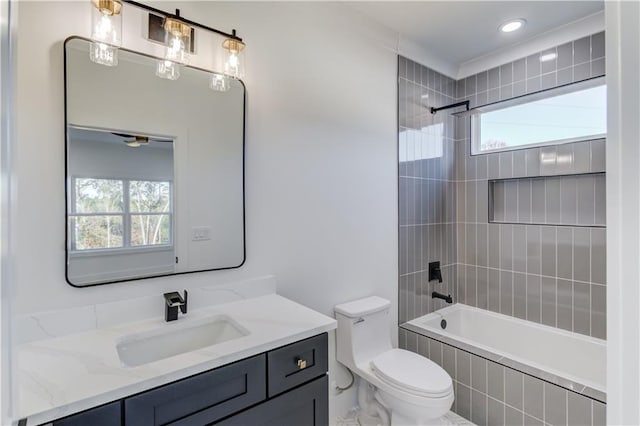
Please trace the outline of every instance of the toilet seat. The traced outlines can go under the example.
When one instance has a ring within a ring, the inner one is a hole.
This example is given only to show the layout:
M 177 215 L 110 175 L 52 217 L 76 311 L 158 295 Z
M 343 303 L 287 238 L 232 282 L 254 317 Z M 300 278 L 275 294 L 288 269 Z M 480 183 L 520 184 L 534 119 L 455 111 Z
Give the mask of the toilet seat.
M 412 352 L 400 349 L 392 349 L 381 354 L 372 360 L 370 364 L 372 370 L 379 379 L 392 387 L 417 396 L 431 398 L 441 398 L 450 395 L 453 391 L 453 383 L 451 378 L 445 370 L 427 358 Z

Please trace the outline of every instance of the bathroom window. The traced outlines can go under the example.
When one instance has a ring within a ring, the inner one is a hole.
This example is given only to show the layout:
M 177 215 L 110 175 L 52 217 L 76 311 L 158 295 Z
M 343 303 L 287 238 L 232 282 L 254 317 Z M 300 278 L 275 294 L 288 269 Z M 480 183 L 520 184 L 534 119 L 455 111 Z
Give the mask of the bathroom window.
M 606 137 L 607 130 L 606 115 L 606 86 L 603 78 L 598 78 L 504 101 L 473 110 L 471 114 L 471 138 L 472 154 L 477 154 L 518 149 L 535 146 L 551 145 Z
M 69 229 L 73 252 L 112 249 L 135 249 L 159 246 L 167 246 L 172 244 L 172 206 L 171 183 L 167 181 L 157 181 L 117 179 L 87 178 L 75 177 L 72 181 L 70 222 Z

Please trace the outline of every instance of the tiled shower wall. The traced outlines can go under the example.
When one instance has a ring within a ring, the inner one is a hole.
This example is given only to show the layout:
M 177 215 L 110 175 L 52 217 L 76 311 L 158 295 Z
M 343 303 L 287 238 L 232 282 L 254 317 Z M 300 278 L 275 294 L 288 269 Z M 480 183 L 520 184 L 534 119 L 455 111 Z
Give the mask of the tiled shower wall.
M 444 306 L 444 302 L 430 297 L 432 291 L 456 295 L 456 198 L 454 126 L 454 118 L 448 114 L 431 114 L 429 107 L 433 105 L 443 105 L 455 102 L 455 81 L 426 67 L 399 57 L 399 227 L 399 318 L 400 324 Z M 428 263 L 435 261 L 441 261 L 443 283 L 428 282 Z
M 470 156 L 469 117 L 454 117 L 449 110 L 431 115 L 429 108 L 468 99 L 476 106 L 604 75 L 604 33 L 598 33 L 457 81 L 404 58 L 399 58 L 399 297 L 400 324 L 442 307 L 445 302 L 430 297 L 433 290 L 452 295 L 455 301 L 605 339 L 605 250 L 604 209 L 604 176 L 605 154 L 604 141 L 590 141 L 558 146 Z M 489 180 L 524 178 L 497 182 L 504 187 L 502 205 L 505 214 L 515 212 L 515 221 L 493 216 L 490 224 Z M 443 283 L 428 282 L 428 262 L 442 261 Z M 558 54 L 555 60 L 540 63 L 539 56 L 551 52 Z
M 535 322 L 601 338 L 606 338 L 605 183 L 605 141 L 601 140 L 470 156 L 470 117 L 457 116 L 456 121 L 457 240 L 458 278 L 457 301 Z M 537 54 L 458 81 L 457 99 L 471 99 L 472 105 L 507 99 L 512 97 L 604 75 L 604 33 L 599 33 L 540 53 L 556 52 L 557 60 L 541 63 Z M 489 181 L 497 179 L 493 184 L 493 201 L 499 205 L 489 205 Z M 492 209 L 494 218 L 487 216 Z

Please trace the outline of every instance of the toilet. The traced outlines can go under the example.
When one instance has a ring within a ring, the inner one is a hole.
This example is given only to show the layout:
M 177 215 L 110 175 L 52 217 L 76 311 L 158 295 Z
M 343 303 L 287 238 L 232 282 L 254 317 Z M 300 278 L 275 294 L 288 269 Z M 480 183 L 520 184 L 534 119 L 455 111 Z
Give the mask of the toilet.
M 376 296 L 372 296 L 335 306 L 334 311 L 338 322 L 337 337 L 337 360 L 351 370 L 360 380 L 358 391 L 358 399 L 361 411 L 360 424 L 423 425 L 437 425 L 450 424 L 443 416 L 450 410 L 454 400 L 453 381 L 446 371 L 429 359 L 412 352 L 392 347 L 389 329 L 390 319 L 390 301 Z

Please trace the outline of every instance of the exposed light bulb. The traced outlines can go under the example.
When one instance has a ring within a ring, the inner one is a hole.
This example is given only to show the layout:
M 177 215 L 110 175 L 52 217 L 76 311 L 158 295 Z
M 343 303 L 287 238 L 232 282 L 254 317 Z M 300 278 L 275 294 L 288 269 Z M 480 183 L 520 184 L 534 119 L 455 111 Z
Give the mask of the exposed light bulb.
M 189 49 L 191 45 L 191 36 L 192 28 L 178 18 L 173 18 L 169 17 L 165 19 L 164 27 L 165 33 L 165 45 L 166 45 L 164 58 L 172 62 L 185 65 L 189 62 Z
M 224 74 L 213 73 L 211 77 L 210 83 L 209 87 L 213 90 L 221 92 L 227 92 L 230 88 L 230 78 Z
M 122 6 L 121 0 L 92 0 L 92 32 L 91 36 L 92 42 L 90 48 L 90 60 L 101 65 L 112 66 L 118 65 L 118 48 L 121 44 L 121 36 L 122 16 L 121 12 Z
M 156 76 L 164 79 L 173 80 L 177 80 L 180 76 L 180 68 L 178 64 L 169 60 L 163 59 L 165 60 L 158 60 L 156 68 Z
M 245 44 L 237 38 L 228 38 L 223 42 L 223 47 L 228 53 L 227 59 L 224 65 L 224 72 L 226 75 L 235 79 L 241 79 L 244 75 L 243 62 L 241 56 L 245 47 Z

